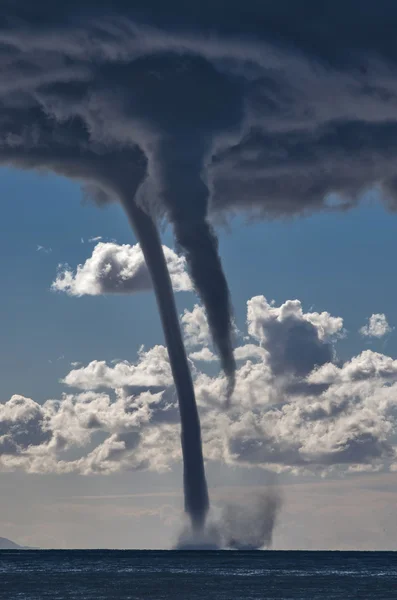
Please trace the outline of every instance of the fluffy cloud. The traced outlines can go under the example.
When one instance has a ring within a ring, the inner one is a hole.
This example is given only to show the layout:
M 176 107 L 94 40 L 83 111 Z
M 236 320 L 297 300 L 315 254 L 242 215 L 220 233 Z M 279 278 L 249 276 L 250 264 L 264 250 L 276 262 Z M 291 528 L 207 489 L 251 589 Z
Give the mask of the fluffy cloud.
M 169 387 L 173 382 L 166 348 L 162 346 L 156 346 L 146 352 L 141 348 L 138 354 L 138 361 L 136 365 L 130 363 L 126 361 L 120 362 L 111 367 L 107 365 L 104 361 L 93 361 L 85 367 L 74 369 L 65 377 L 64 383 L 69 386 L 87 390 L 104 388 L 115 389 L 122 387 Z
M 290 300 L 278 307 L 268 303 L 265 297 L 258 296 L 251 299 L 248 303 L 248 331 L 251 336 L 258 340 L 269 353 L 269 364 L 275 374 L 292 373 L 298 375 L 307 375 L 317 366 L 333 361 L 332 337 L 338 335 L 343 331 L 343 319 L 333 317 L 328 313 L 303 313 L 300 301 L 296 300 Z
M 0 404 L 0 453 L 15 455 L 25 451 L 32 446 L 39 446 L 43 443 L 47 442 L 51 437 L 51 432 L 47 430 L 46 415 L 44 409 L 32 400 L 15 394 L 6 404 Z
M 204 309 L 200 305 L 195 305 L 192 311 L 185 310 L 181 319 L 185 335 L 185 340 L 188 345 L 193 347 L 197 346 L 210 344 L 210 332 Z
M 218 357 L 207 347 L 204 347 L 199 350 L 191 353 L 189 354 L 189 358 L 196 361 L 210 362 L 217 361 Z
M 388 323 L 386 316 L 383 314 L 373 314 L 369 319 L 367 324 L 360 328 L 360 332 L 362 336 L 367 337 L 371 337 L 380 338 L 384 336 L 392 331 L 392 329 Z
M 335 360 L 334 344 L 343 330 L 343 320 L 324 313 L 305 313 L 297 299 L 278 306 L 259 296 L 248 300 L 247 323 L 250 336 L 235 352 L 238 364 L 235 390 L 230 408 L 225 411 L 223 403 L 228 383 L 223 375 L 209 375 L 203 368 L 215 359 L 207 344 L 206 328 L 200 306 L 185 312 L 182 319 L 192 345 L 197 348 L 191 355 L 206 460 L 250 467 L 254 465 L 277 471 L 326 473 L 331 470 L 350 471 L 397 468 L 395 440 L 397 431 L 397 359 L 367 349 L 344 363 Z M 70 391 L 59 400 L 48 400 L 42 406 L 27 397 L 15 396 L 0 406 L 0 465 L 4 470 L 23 469 L 29 472 L 47 472 L 110 473 L 123 469 L 140 469 L 165 470 L 181 459 L 179 413 L 166 349 L 162 345 L 146 350 L 140 349 L 136 363 L 121 362 L 111 365 L 99 360 L 74 368 L 63 379 Z
M 90 258 L 82 265 L 78 265 L 75 273 L 67 266 L 61 264 L 56 278 L 52 285 L 52 290 L 64 292 L 71 296 L 110 294 L 125 294 L 148 290 L 152 288 L 150 276 L 139 244 L 132 246 L 127 244 L 121 245 L 108 242 L 101 242 L 96 245 Z M 173 286 L 175 291 L 192 291 L 192 285 L 186 270 L 186 260 L 164 245 L 163 248 Z

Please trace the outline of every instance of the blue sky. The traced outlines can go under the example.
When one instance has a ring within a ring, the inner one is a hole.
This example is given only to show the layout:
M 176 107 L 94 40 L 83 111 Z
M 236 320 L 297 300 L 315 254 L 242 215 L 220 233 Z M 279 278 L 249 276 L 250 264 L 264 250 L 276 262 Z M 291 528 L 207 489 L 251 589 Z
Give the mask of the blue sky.
M 94 245 L 87 240 L 95 235 L 122 243 L 134 243 L 135 239 L 120 207 L 116 204 L 100 209 L 83 201 L 79 184 L 55 176 L 2 168 L 0 182 L 4 214 L 1 224 L 0 242 L 3 259 L 0 265 L 3 290 L 0 300 L 2 343 L 0 361 L 1 397 L 4 402 L 15 392 L 41 401 L 60 393 L 59 379 L 65 375 L 72 361 L 88 362 L 92 360 L 133 359 L 141 343 L 149 347 L 164 340 L 153 295 L 149 292 L 129 296 L 72 298 L 49 290 L 59 264 L 65 262 L 74 268 L 91 256 Z M 279 303 L 296 297 L 302 301 L 305 310 L 327 311 L 344 319 L 349 335 L 338 343 L 338 355 L 345 360 L 366 346 L 357 330 L 372 313 L 385 313 L 391 325 L 397 322 L 396 302 L 397 288 L 394 273 L 397 248 L 397 216 L 390 215 L 372 194 L 358 208 L 347 213 L 317 214 L 306 218 L 287 221 L 247 223 L 237 217 L 228 228 L 219 228 L 221 255 L 231 291 L 237 324 L 243 331 L 246 314 L 246 300 L 259 293 Z M 177 300 L 179 310 L 192 307 L 197 300 L 191 293 L 178 293 Z M 387 339 L 387 353 L 393 355 L 397 353 L 397 336 L 392 332 Z M 371 349 L 385 351 L 385 340 L 371 342 Z M 163 242 L 172 247 L 172 235 L 166 231 Z M 52 252 L 37 251 L 39 245 Z

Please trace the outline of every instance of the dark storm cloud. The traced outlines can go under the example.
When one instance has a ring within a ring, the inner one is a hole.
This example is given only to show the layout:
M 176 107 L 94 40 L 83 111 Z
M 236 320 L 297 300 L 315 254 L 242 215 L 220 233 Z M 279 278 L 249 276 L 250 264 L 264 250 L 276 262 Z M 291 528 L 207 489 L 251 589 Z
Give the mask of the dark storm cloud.
M 175 229 L 180 242 L 191 238 L 189 230 L 180 232 L 180 223 L 204 226 L 208 201 L 213 211 L 252 210 L 260 214 L 280 216 L 336 207 L 327 197 L 334 192 L 342 196 L 338 208 L 355 205 L 361 192 L 379 183 L 389 203 L 393 205 L 396 192 L 395 174 L 397 87 L 395 70 L 397 55 L 393 34 L 397 20 L 397 11 L 393 2 L 336 2 L 324 7 L 310 1 L 298 3 L 286 1 L 261 3 L 254 1 L 219 3 L 185 3 L 135 2 L 133 11 L 127 2 L 71 2 L 61 7 L 44 2 L 3 4 L 0 60 L 4 75 L 1 86 L 2 104 L 27 110 L 30 105 L 62 120 L 80 117 L 92 140 L 120 149 L 138 143 L 151 164 L 149 172 L 153 177 L 146 196 L 156 196 L 157 209 L 170 217 L 195 205 L 199 214 L 182 215 Z M 219 261 L 209 232 L 205 232 L 211 257 Z M 223 343 L 225 324 L 218 335 L 218 346 Z M 189 201 L 183 202 L 189 174 Z M 175 164 L 178 172 L 178 185 L 175 189 Z M 227 297 L 224 282 L 220 293 Z M 179 168 L 183 156 L 184 169 Z

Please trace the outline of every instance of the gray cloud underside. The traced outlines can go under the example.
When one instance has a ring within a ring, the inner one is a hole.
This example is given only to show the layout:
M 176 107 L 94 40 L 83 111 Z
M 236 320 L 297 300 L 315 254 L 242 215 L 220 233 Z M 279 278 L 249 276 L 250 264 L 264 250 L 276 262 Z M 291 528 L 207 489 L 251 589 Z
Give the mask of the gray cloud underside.
M 72 165 L 77 147 L 83 155 L 112 155 L 126 173 L 125 162 L 142 164 L 129 178 L 140 182 L 146 169 L 143 155 L 162 136 L 158 153 L 171 153 L 178 162 L 188 147 L 186 132 L 204 158 L 202 166 L 210 186 L 212 211 L 250 210 L 272 216 L 294 214 L 320 209 L 335 210 L 335 203 L 329 203 L 328 194 L 337 193 L 344 197 L 337 208 L 355 205 L 361 192 L 378 184 L 388 205 L 394 206 L 396 187 L 396 52 L 394 41 L 397 10 L 389 0 L 336 2 L 320 10 L 313 1 L 296 4 L 292 1 L 259 3 L 252 0 L 245 3 L 241 18 L 241 2 L 218 3 L 215 8 L 208 2 L 188 9 L 180 2 L 167 3 L 167 11 L 160 2 L 135 3 L 132 11 L 128 2 L 82 2 L 71 2 L 63 9 L 42 1 L 2 3 L 0 14 L 0 62 L 3 75 L 0 90 L 1 122 L 0 127 L 1 161 L 22 166 L 43 165 L 81 177 L 86 175 L 84 167 Z M 175 145 L 166 144 L 171 131 Z M 158 211 L 171 210 L 160 203 Z
M 343 332 L 343 320 L 328 313 L 305 313 L 299 301 L 288 301 L 280 306 L 270 305 L 262 295 L 248 301 L 247 322 L 250 339 L 236 350 L 237 367 L 234 400 L 226 414 L 222 406 L 228 385 L 225 377 L 207 375 L 202 362 L 214 360 L 208 346 L 208 329 L 205 325 L 203 308 L 198 307 L 182 316 L 186 335 L 198 355 L 193 369 L 202 429 L 204 455 L 207 461 L 219 461 L 247 467 L 257 466 L 291 473 L 396 469 L 396 420 L 397 360 L 368 349 L 342 364 L 336 359 L 334 343 Z M 167 352 L 162 345 L 141 351 L 135 364 L 125 361 L 110 366 L 102 361 L 93 361 L 85 366 L 77 366 L 66 375 L 64 382 L 71 390 L 59 400 L 49 400 L 42 406 L 28 398 L 17 396 L 0 405 L 0 465 L 3 470 L 21 469 L 30 472 L 47 472 L 110 473 L 125 469 L 165 470 L 181 460 L 179 414 Z M 297 352 L 290 354 L 291 344 Z M 273 336 L 276 327 L 279 335 Z

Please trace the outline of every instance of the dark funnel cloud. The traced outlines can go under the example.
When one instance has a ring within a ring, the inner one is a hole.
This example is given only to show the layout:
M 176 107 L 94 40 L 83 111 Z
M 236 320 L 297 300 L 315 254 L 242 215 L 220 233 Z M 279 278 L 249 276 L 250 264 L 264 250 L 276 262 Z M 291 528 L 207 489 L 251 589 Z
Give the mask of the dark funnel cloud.
M 126 199 L 125 208 L 138 238 L 149 270 L 151 274 L 168 349 L 171 367 L 178 395 L 181 420 L 181 438 L 184 468 L 185 509 L 191 518 L 193 530 L 201 530 L 204 525 L 207 512 L 209 508 L 209 501 L 204 468 L 199 418 L 195 398 L 193 385 L 179 324 L 178 316 L 175 305 L 171 281 L 157 230 L 153 221 L 140 207 Z
M 137 89 L 129 100 L 128 110 L 133 118 L 139 120 L 141 131 L 136 136 L 148 159 L 148 174 L 151 186 L 145 198 L 153 198 L 158 210 L 164 212 L 173 226 L 177 247 L 185 255 L 193 284 L 204 305 L 215 346 L 219 353 L 222 367 L 228 378 L 228 397 L 233 393 L 236 367 L 232 347 L 232 313 L 228 287 L 219 256 L 217 238 L 208 218 L 209 191 L 206 170 L 215 136 L 221 133 L 238 127 L 242 113 L 242 98 L 235 79 L 227 80 L 203 57 L 165 53 L 138 59 L 127 71 Z
M 213 223 L 243 211 L 259 218 L 285 217 L 323 211 L 347 210 L 357 204 L 365 191 L 374 190 L 390 210 L 397 209 L 397 46 L 394 38 L 397 27 L 397 4 L 392 0 L 337 0 L 325 4 L 312 0 L 229 1 L 141 0 L 70 0 L 64 3 L 47 0 L 2 0 L 0 10 L 0 164 L 23 168 L 48 169 L 81 180 L 101 203 L 117 199 L 124 205 L 141 244 L 153 278 L 181 408 L 187 509 L 196 524 L 203 523 L 208 504 L 195 397 L 155 223 L 165 218 L 172 224 L 178 249 L 186 256 L 191 278 L 206 310 L 213 340 L 228 380 L 228 397 L 233 393 L 235 370 L 232 346 L 232 313 L 227 283 L 222 270 Z

